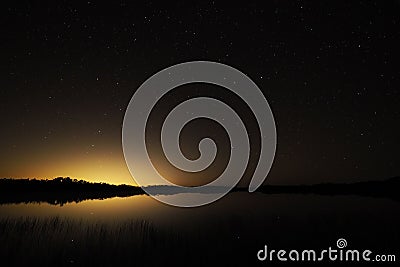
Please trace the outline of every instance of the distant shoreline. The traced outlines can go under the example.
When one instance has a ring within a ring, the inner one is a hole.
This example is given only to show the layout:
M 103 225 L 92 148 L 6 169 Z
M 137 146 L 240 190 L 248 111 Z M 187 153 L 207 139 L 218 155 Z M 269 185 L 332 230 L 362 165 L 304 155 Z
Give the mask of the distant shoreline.
M 63 205 L 69 203 L 78 203 L 85 200 L 96 199 L 104 199 L 116 197 L 125 197 L 148 194 L 141 187 L 128 185 L 115 185 L 104 183 L 93 183 L 82 180 L 72 179 L 68 177 L 59 177 L 49 180 L 23 179 L 4 178 L 0 179 L 0 204 L 25 203 L 40 203 L 45 202 L 54 205 Z M 334 196 L 341 195 L 353 195 L 383 198 L 388 198 L 396 201 L 400 201 L 399 188 L 400 190 L 400 177 L 396 177 L 381 181 L 360 182 L 345 184 L 333 184 L 329 183 L 325 184 L 305 185 L 266 185 L 259 188 L 256 192 L 267 194 L 305 194 L 328 195 Z M 149 186 L 148 188 L 152 193 L 166 195 L 185 193 L 185 189 L 179 187 L 165 186 Z M 195 191 L 198 193 L 212 193 L 217 192 L 222 188 L 213 187 L 211 192 L 201 190 Z M 235 188 L 231 192 L 247 192 L 247 188 Z

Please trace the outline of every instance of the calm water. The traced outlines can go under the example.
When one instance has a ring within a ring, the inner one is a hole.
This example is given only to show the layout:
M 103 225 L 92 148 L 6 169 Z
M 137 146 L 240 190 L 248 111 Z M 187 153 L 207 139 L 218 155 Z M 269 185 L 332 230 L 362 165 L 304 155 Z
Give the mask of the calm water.
M 196 208 L 176 208 L 161 203 L 144 194 L 125 198 L 113 198 L 101 200 L 88 200 L 77 203 L 69 203 L 62 206 L 57 206 L 44 203 L 14 204 L 0 205 L 0 218 L 10 217 L 14 218 L 23 216 L 38 217 L 61 216 L 75 219 L 100 220 L 106 222 L 131 219 L 146 220 L 159 227 L 189 227 L 199 225 L 210 224 L 232 218 L 249 223 L 263 223 L 288 217 L 296 221 L 309 221 L 314 217 L 319 220 L 323 216 L 337 220 L 344 216 L 358 221 L 358 216 L 369 218 L 366 222 L 372 222 L 377 219 L 388 223 L 400 221 L 400 203 L 389 199 L 352 196 L 332 196 L 281 194 L 270 195 L 259 193 L 236 192 L 228 195 L 222 199 L 212 204 Z
M 234 254 L 239 255 L 245 260 L 251 259 L 256 262 L 255 253 L 266 244 L 279 248 L 317 248 L 333 246 L 338 238 L 345 238 L 351 248 L 376 249 L 383 253 L 397 253 L 400 240 L 400 202 L 382 198 L 348 196 L 288 195 L 237 192 L 229 194 L 222 199 L 212 204 L 196 208 L 177 208 L 160 203 L 145 195 L 101 200 L 91 200 L 57 206 L 44 203 L 36 204 L 14 204 L 0 205 L 0 221 L 8 220 L 6 224 L 12 224 L 27 217 L 43 219 L 58 217 L 68 222 L 66 227 L 76 221 L 85 226 L 85 238 L 92 228 L 99 228 L 98 234 L 111 236 L 103 238 L 109 243 L 111 239 L 115 247 L 120 244 L 119 249 L 111 253 L 112 248 L 107 248 L 111 258 L 127 246 L 120 242 L 121 236 L 125 239 L 129 239 L 132 232 L 125 232 L 124 223 L 128 221 L 145 222 L 151 225 L 151 232 L 163 232 L 171 234 L 174 238 L 166 238 L 144 241 L 143 237 L 135 237 L 136 253 L 149 247 L 151 252 L 143 258 L 152 257 L 154 245 L 164 244 L 163 250 L 168 256 L 186 249 L 190 249 L 189 258 L 193 257 L 191 245 L 196 244 L 203 254 L 212 255 L 209 260 L 224 257 Z M 14 251 L 10 244 L 20 244 L 18 239 L 25 240 L 26 230 L 17 230 L 10 242 L 10 237 L 1 244 L 1 250 Z M 46 241 L 42 250 L 46 250 L 49 242 L 53 242 L 55 247 L 64 247 L 72 239 L 80 240 L 69 230 L 73 234 L 67 234 L 57 241 Z M 69 257 L 67 252 L 51 252 L 45 251 L 43 255 L 58 254 L 56 258 Z M 75 255 L 74 262 L 91 257 L 89 251 L 87 255 Z M 51 235 L 62 234 L 63 224 L 60 229 L 52 230 Z M 40 236 L 47 235 L 45 227 L 36 234 Z M 102 233 L 103 227 L 118 229 Z M 92 247 L 104 242 L 94 240 Z M 85 250 L 89 245 L 85 244 L 78 251 Z M 169 245 L 177 240 L 182 243 Z M 179 253 L 171 258 L 180 257 Z M 215 251 L 223 251 L 214 255 Z M 141 243 L 151 243 L 145 246 Z M 31 255 L 37 255 L 35 250 Z M 90 253 L 104 253 L 95 251 Z M 204 265 L 210 262 L 205 260 Z M 66 263 L 70 258 L 65 258 Z

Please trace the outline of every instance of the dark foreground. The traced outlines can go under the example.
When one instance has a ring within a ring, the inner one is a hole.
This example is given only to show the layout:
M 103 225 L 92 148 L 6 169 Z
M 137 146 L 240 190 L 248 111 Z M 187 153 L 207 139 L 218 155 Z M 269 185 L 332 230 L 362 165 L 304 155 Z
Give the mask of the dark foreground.
M 209 223 L 201 223 L 194 220 L 184 228 L 174 227 L 160 227 L 147 220 L 120 219 L 113 221 L 93 220 L 65 217 L 11 217 L 0 219 L 0 256 L 3 266 L 256 266 L 281 266 L 281 262 L 257 261 L 256 253 L 266 245 L 272 249 L 326 249 L 330 246 L 336 249 L 336 242 L 340 237 L 347 240 L 349 249 L 370 250 L 376 253 L 397 255 L 397 264 L 399 260 L 400 231 L 398 226 L 400 222 L 399 209 L 391 211 L 381 211 L 372 206 L 369 212 L 364 209 L 357 211 L 321 209 L 317 210 L 294 206 L 282 212 L 276 211 L 267 214 L 260 210 L 263 219 L 250 218 L 248 213 L 242 216 L 209 213 Z M 356 266 L 354 262 L 334 262 L 324 261 L 322 265 L 341 266 Z M 285 264 L 289 266 L 306 266 L 315 265 L 314 263 L 290 262 Z M 385 262 L 378 266 L 397 266 L 392 262 Z M 364 199 L 360 198 L 351 200 L 363 204 Z M 317 197 L 309 202 L 319 201 Z M 362 266 L 371 265 L 363 262 Z

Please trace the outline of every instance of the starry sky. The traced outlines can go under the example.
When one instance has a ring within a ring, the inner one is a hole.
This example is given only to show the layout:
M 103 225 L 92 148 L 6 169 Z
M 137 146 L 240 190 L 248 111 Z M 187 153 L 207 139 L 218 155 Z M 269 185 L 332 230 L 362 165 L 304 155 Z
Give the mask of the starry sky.
M 52 1 L 47 4 L 20 1 L 3 5 L 0 18 L 1 27 L 0 118 L 0 177 L 52 178 L 58 176 L 66 176 L 93 181 L 134 184 L 124 161 L 121 144 L 121 127 L 127 104 L 137 88 L 154 73 L 175 64 L 195 60 L 215 61 L 235 67 L 249 76 L 260 88 L 268 100 L 275 116 L 278 138 L 276 157 L 266 183 L 275 184 L 304 184 L 328 182 L 347 182 L 387 178 L 400 175 L 399 152 L 400 120 L 400 1 L 270 1 L 265 5 L 243 3 L 231 7 L 208 1 L 197 4 L 190 4 L 180 1 L 161 6 L 149 1 L 139 5 L 133 1 L 111 1 L 107 4 L 83 1 Z M 241 184 L 246 184 L 257 161 L 253 158 Z M 198 84 L 192 95 L 214 90 Z M 176 92 L 164 105 L 183 98 Z M 220 172 L 225 160 L 223 156 L 214 173 Z M 201 132 L 201 122 L 188 136 Z M 224 148 L 223 134 L 216 134 L 216 138 L 220 137 Z M 215 124 L 215 132 L 222 130 Z

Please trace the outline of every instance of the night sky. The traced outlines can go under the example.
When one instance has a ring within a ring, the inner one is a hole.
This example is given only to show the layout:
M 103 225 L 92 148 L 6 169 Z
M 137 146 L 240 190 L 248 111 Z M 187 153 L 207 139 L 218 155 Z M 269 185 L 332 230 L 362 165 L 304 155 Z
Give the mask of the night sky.
M 144 5 L 130 2 L 110 1 L 107 5 L 82 1 L 74 3 L 52 1 L 48 4 L 23 2 L 3 6 L 0 18 L 1 32 L 0 113 L 0 177 L 51 178 L 61 176 L 113 183 L 133 183 L 124 161 L 121 144 L 121 128 L 125 110 L 136 89 L 153 74 L 174 64 L 196 60 L 216 61 L 235 67 L 249 76 L 262 90 L 274 113 L 278 137 L 276 158 L 266 183 L 275 184 L 293 184 L 352 181 L 382 179 L 400 175 L 399 153 L 400 119 L 400 1 L 272 1 L 267 5 L 247 4 L 230 8 L 213 2 L 205 2 L 201 4 L 171 3 L 167 6 L 158 6 L 149 1 Z M 185 98 L 208 91 L 216 91 L 200 84 L 193 90 L 185 90 Z M 182 98 L 182 94 L 176 93 L 164 105 Z M 202 128 L 198 127 L 187 136 L 200 132 Z M 221 171 L 217 163 L 216 172 Z M 221 130 L 215 125 L 215 132 Z

